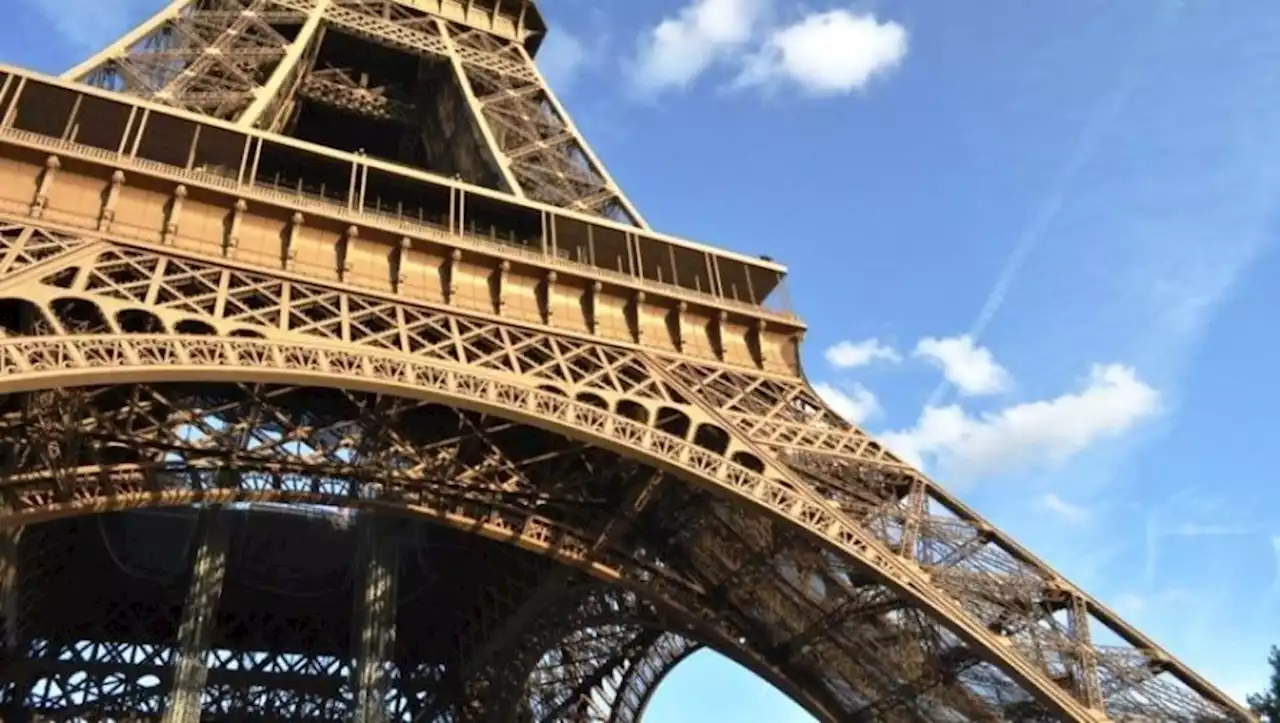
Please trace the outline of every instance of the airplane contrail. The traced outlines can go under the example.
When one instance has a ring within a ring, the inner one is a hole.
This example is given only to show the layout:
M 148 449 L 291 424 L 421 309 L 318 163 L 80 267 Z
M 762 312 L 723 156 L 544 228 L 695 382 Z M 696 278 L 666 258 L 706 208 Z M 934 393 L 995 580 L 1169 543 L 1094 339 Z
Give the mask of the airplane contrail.
M 1036 207 L 1033 215 L 1021 233 L 978 314 L 967 333 L 976 343 L 1003 305 L 1012 285 L 1031 253 L 1039 246 L 1059 215 L 1079 174 L 1095 157 L 1104 137 L 1126 105 L 1133 92 L 1144 66 L 1140 61 L 1154 42 L 1166 33 L 1183 7 L 1179 4 L 1171 6 L 1157 21 L 1144 43 L 1134 44 L 1130 59 L 1111 90 L 1105 95 L 1080 132 L 1065 163 Z M 951 387 L 944 375 L 926 402 L 926 408 L 936 406 Z

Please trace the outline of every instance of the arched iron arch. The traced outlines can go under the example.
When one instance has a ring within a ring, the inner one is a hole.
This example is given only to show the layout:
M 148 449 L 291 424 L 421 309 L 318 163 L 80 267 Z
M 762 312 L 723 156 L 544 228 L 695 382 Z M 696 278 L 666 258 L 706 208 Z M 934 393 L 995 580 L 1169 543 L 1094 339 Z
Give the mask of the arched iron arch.
M 811 539 L 861 564 L 904 598 L 942 624 L 1060 715 L 1085 722 L 1097 716 L 1015 651 L 989 643 L 990 633 L 956 602 L 934 591 L 925 575 L 892 555 L 881 543 L 821 501 L 688 442 L 601 410 L 434 361 L 326 344 L 219 338 L 121 336 L 104 335 L 0 341 L 0 392 L 28 391 L 47 387 L 165 381 L 246 381 L 328 386 L 425 399 L 502 416 L 579 439 L 654 466 L 719 495 L 742 502 L 800 530 Z
M 319 461 L 308 466 L 274 465 L 268 453 L 262 456 L 238 457 L 237 470 L 247 476 L 264 469 L 331 481 L 347 472 L 351 488 L 335 487 L 326 494 L 302 489 L 256 489 L 239 485 L 214 488 L 147 489 L 147 473 L 139 464 L 98 465 L 98 469 L 80 467 L 84 486 L 61 475 L 47 475 L 71 491 L 72 500 L 66 503 L 51 497 L 32 513 L 9 514 L 8 524 L 50 521 L 57 518 L 149 506 L 171 506 L 196 503 L 285 502 L 341 506 L 397 513 L 436 522 L 459 530 L 530 550 L 559 562 L 585 570 L 598 579 L 634 592 L 659 596 L 678 619 L 706 621 L 706 604 L 686 610 L 685 601 L 697 592 L 668 585 L 658 592 L 648 586 L 645 579 L 659 572 L 621 551 L 593 550 L 589 558 L 582 555 L 592 536 L 549 519 L 529 515 L 504 513 L 502 507 L 473 502 L 464 511 L 444 500 L 432 506 L 395 494 L 410 485 L 395 486 L 392 479 L 378 479 L 368 484 L 379 486 L 384 498 L 370 498 L 357 485 L 369 476 L 335 465 L 323 464 L 329 454 L 313 455 Z M 719 642 L 717 647 L 796 699 L 805 700 L 805 691 L 770 668 L 762 652 L 746 649 L 747 641 L 708 631 L 706 638 Z M 211 445 L 207 441 L 191 444 L 211 456 L 184 460 L 185 466 L 172 471 L 185 479 L 193 469 L 216 474 L 217 461 L 240 449 L 240 434 L 227 434 Z M 115 430 L 101 426 L 101 417 L 90 412 L 82 418 L 94 425 L 101 440 L 128 440 L 135 416 L 154 418 L 144 409 L 137 414 L 121 418 Z M 162 395 L 171 402 L 215 399 L 214 388 L 206 384 L 173 386 L 174 395 Z M 101 410 L 124 398 L 140 399 L 130 385 L 102 387 Z M 307 407 L 321 401 L 313 388 L 294 389 L 295 398 Z M 839 719 L 812 702 L 808 706 L 821 721 Z M 146 430 L 142 434 L 164 447 L 169 437 Z M 167 428 L 183 426 L 181 414 L 160 421 Z M 239 404 L 215 401 L 213 409 L 240 410 Z M 149 458 L 150 445 L 139 436 L 141 457 Z M 10 431 L 24 420 L 20 417 L 6 418 Z M 259 415 L 246 411 L 247 416 L 283 420 L 276 414 Z M 71 463 L 93 461 L 97 456 L 69 459 Z M 319 422 L 325 427 L 329 421 L 308 416 L 307 423 Z M 256 393 L 261 385 L 222 385 L 231 388 L 253 387 Z M 30 493 L 20 488 L 10 490 L 20 498 Z M 111 479 L 111 488 L 94 487 L 106 479 Z M 198 395 L 192 400 L 182 399 L 183 391 Z M 214 466 L 199 466 L 200 461 L 214 460 Z M 219 414 L 204 407 L 208 419 Z M 181 404 L 170 409 L 182 410 L 190 408 Z M 174 453 L 185 454 L 187 449 L 174 449 Z

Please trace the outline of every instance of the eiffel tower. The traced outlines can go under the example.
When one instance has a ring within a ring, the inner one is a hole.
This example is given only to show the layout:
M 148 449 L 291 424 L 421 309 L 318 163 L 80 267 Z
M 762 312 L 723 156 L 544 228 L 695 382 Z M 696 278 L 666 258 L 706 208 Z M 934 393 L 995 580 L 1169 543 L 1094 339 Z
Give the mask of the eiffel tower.
M 58 78 L 0 66 L 0 601 L 0 711 L 5 721 L 638 721 L 664 675 L 693 652 L 707 647 L 744 666 L 823 721 L 1253 721 L 1246 710 L 932 481 L 825 407 L 803 376 L 798 350 L 807 327 L 782 304 L 784 266 L 654 232 L 594 155 L 532 62 L 547 29 L 532 0 L 176 0 L 101 52 Z

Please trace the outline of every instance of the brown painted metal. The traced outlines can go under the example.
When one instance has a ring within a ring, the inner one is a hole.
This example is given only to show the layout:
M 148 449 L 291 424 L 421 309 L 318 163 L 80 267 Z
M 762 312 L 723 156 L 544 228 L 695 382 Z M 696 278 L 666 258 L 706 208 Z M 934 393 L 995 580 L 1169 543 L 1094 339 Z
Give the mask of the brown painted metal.
M 7 720 L 485 720 L 637 721 L 660 679 L 692 650 L 708 645 L 747 666 L 824 721 L 1250 721 L 1241 707 L 931 481 L 825 407 L 801 374 L 798 349 L 805 325 L 772 300 L 784 295 L 782 266 L 650 231 L 571 123 L 531 61 L 545 27 L 528 0 L 180 0 L 60 79 L 0 67 L 0 484 L 5 644 L 0 700 Z

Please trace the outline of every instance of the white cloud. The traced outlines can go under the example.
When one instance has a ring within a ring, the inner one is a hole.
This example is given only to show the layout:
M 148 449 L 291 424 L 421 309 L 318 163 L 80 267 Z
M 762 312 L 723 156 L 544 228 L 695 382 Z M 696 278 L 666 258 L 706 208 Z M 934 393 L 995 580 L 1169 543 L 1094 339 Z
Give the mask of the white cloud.
M 860 424 L 880 411 L 878 399 L 870 390 L 860 384 L 853 384 L 842 387 L 837 387 L 827 383 L 819 383 L 814 385 L 814 389 L 825 402 L 838 414 L 853 424 Z
M 873 80 L 901 64 L 908 52 L 908 33 L 902 25 L 891 21 L 881 22 L 872 14 L 860 14 L 845 8 L 809 14 L 791 25 L 775 29 L 758 51 L 746 58 L 736 85 L 753 86 L 789 82 L 814 95 L 841 95 L 860 90 Z
M 880 343 L 878 339 L 871 338 L 860 342 L 841 341 L 827 349 L 824 354 L 826 361 L 832 366 L 838 369 L 849 369 L 865 366 L 875 361 L 900 362 L 900 355 L 891 347 Z
M 941 339 L 929 337 L 921 340 L 916 346 L 914 355 L 927 360 L 941 369 L 946 379 L 956 387 L 961 394 L 968 396 L 994 394 L 1007 390 L 1011 380 L 1007 371 L 996 362 L 990 350 L 976 345 L 973 338 L 967 335 Z
M 1068 502 L 1055 493 L 1047 493 L 1040 498 L 1039 506 L 1065 521 L 1074 523 L 1086 520 L 1089 516 L 1089 512 L 1085 507 Z
M 671 88 L 684 88 L 716 62 L 728 58 L 745 47 L 757 33 L 760 24 L 769 6 L 769 0 L 694 0 L 672 17 L 665 18 L 642 39 L 635 79 L 641 89 L 649 92 Z
M 1095 365 L 1083 389 L 1048 400 L 1013 405 L 997 412 L 972 416 L 957 405 L 926 407 L 914 428 L 882 435 L 884 442 L 899 455 L 919 465 L 936 464 L 952 477 L 969 478 L 1000 473 L 1031 464 L 1060 462 L 1100 440 L 1120 435 L 1159 410 L 1159 393 L 1137 377 L 1133 369 L 1120 365 Z

